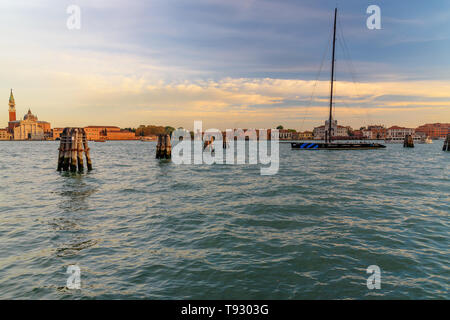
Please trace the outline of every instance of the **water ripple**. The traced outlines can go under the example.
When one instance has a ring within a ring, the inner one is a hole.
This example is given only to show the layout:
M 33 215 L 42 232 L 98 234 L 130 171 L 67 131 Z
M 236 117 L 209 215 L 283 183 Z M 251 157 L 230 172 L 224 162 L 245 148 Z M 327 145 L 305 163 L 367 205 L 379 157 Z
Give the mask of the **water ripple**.
M 441 152 L 439 144 L 419 145 L 413 150 L 405 150 L 398 144 L 381 151 L 315 152 L 292 152 L 287 144 L 281 145 L 280 172 L 274 176 L 259 176 L 259 166 L 246 165 L 178 166 L 170 162 L 155 161 L 155 143 L 127 142 L 112 142 L 90 145 L 95 171 L 81 175 L 55 172 L 57 143 L 51 142 L 1 143 L 0 160 L 2 188 L 0 192 L 0 298 L 71 299 L 163 299 L 167 298 L 226 299 L 448 299 L 450 278 L 449 257 L 449 217 L 450 207 L 449 154 Z M 372 291 L 366 288 L 366 267 L 375 264 L 381 267 L 383 289 Z M 66 287 L 67 267 L 75 263 L 81 267 L 81 290 L 71 290 Z

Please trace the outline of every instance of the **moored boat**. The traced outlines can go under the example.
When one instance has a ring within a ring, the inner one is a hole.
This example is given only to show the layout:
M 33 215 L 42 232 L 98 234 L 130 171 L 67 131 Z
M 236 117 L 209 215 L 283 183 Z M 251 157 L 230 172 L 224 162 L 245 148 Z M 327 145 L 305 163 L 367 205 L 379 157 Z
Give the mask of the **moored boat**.
M 333 134 L 334 128 L 332 127 L 333 119 L 332 115 L 333 109 L 333 99 L 335 76 L 335 59 L 336 37 L 337 7 L 335 10 L 334 20 L 333 39 L 333 43 L 331 65 L 331 86 L 329 106 L 329 118 L 328 120 L 325 125 L 325 137 L 324 142 L 316 143 L 303 143 L 291 142 L 291 149 L 306 150 L 360 150 L 375 149 L 386 148 L 386 146 L 379 143 L 347 143 L 343 142 L 341 143 L 333 142 Z M 337 127 L 337 122 L 335 121 L 336 125 Z M 328 129 L 327 127 L 327 123 L 328 121 Z
M 323 149 L 330 150 L 362 150 L 373 149 L 386 148 L 386 146 L 378 143 L 291 143 L 292 149 L 311 150 Z
M 142 136 L 139 140 L 142 142 L 156 141 L 156 136 Z

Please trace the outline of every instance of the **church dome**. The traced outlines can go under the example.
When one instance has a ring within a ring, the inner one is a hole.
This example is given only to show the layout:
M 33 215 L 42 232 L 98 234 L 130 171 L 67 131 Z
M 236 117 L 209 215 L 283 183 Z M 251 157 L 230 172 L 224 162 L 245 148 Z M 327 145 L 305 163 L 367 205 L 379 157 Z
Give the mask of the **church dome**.
M 27 114 L 24 116 L 24 120 L 32 120 L 37 121 L 37 116 L 36 116 L 32 114 L 30 109 L 29 109 Z

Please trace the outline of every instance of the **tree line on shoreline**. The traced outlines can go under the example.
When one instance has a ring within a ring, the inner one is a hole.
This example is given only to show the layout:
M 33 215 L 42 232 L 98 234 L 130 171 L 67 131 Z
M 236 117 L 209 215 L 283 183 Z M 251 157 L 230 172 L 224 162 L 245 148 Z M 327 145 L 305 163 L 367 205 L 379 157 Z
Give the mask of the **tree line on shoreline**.
M 124 129 L 135 133 L 136 136 L 141 136 L 139 137 L 146 136 L 156 135 L 163 134 L 171 134 L 175 129 L 174 127 L 168 126 L 145 125 L 141 125 L 137 128 L 124 128 Z

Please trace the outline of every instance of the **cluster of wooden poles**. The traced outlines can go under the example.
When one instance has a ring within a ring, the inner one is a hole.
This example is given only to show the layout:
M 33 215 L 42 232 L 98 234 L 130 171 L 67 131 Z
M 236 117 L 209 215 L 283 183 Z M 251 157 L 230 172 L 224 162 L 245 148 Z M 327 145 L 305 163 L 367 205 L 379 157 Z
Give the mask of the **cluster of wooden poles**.
M 171 159 L 171 139 L 169 134 L 160 134 L 158 136 L 156 150 L 156 159 Z
M 83 172 L 84 168 L 83 157 L 83 152 L 85 153 L 88 171 L 92 170 L 92 164 L 85 130 L 82 128 L 65 128 L 60 136 L 60 143 L 58 160 L 58 164 L 57 171 L 66 171 L 77 172 L 75 171 Z
M 445 139 L 443 147 L 443 151 L 450 151 L 450 134 L 447 134 L 446 139 Z
M 156 152 L 156 159 L 171 159 L 171 139 L 169 134 L 160 134 L 157 139 Z M 213 145 L 214 141 L 214 137 L 211 137 L 211 139 L 204 142 L 203 149 L 205 150 L 209 146 L 212 152 L 214 150 Z M 226 139 L 224 137 L 223 144 L 223 148 L 227 148 L 228 146 Z M 180 141 L 182 141 L 184 137 L 180 137 Z

